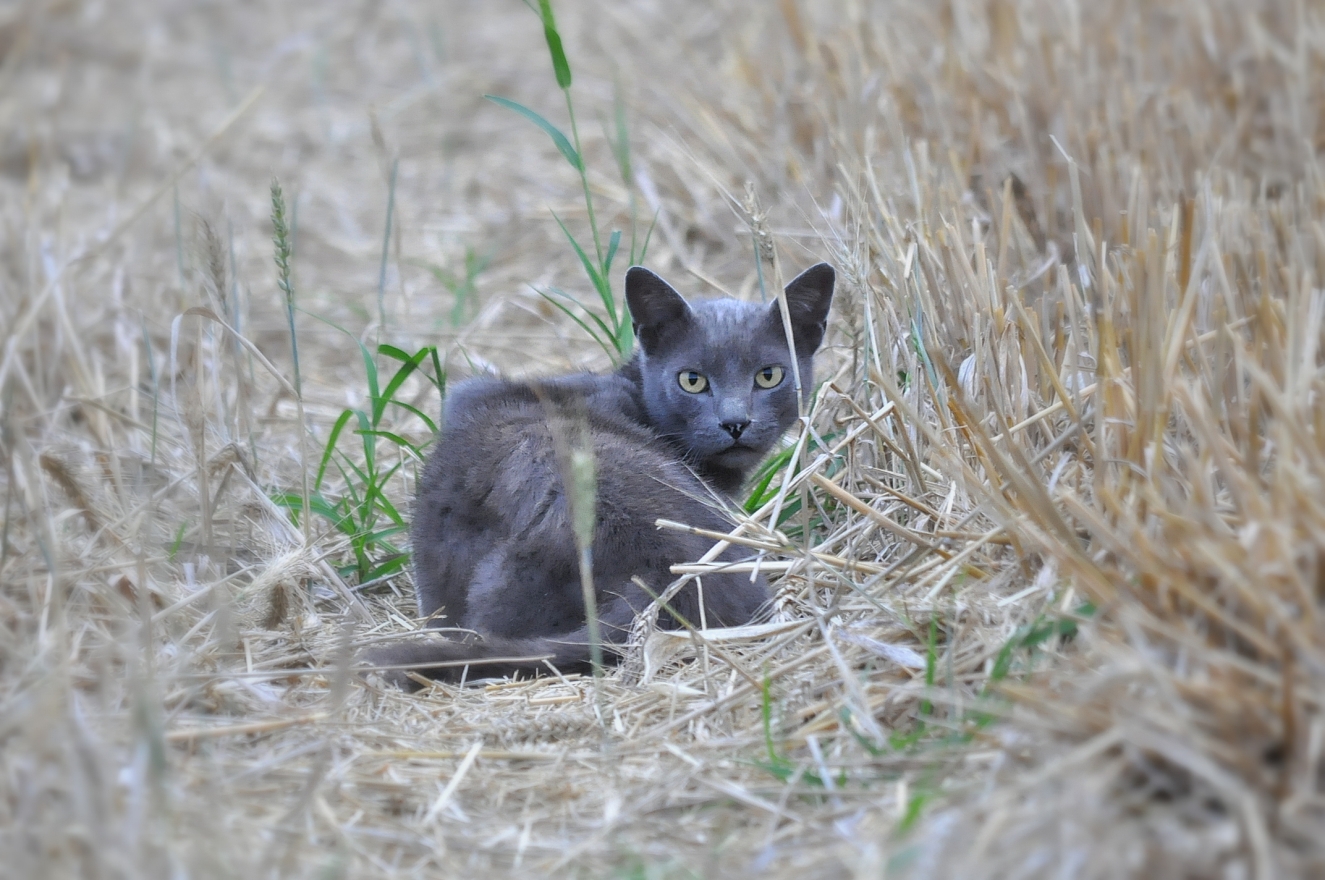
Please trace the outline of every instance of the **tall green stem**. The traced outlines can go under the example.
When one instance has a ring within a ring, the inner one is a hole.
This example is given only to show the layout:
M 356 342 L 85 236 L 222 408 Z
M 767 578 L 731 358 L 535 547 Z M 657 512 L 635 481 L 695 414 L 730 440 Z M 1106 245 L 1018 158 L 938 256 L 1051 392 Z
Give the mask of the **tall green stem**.
M 282 189 L 277 178 L 272 178 L 271 188 L 274 258 L 278 271 L 277 285 L 284 295 L 291 343 L 294 372 L 294 384 L 299 423 L 300 453 L 302 477 L 302 519 L 301 524 L 306 540 L 310 533 L 311 504 L 308 480 L 308 462 L 306 446 L 307 424 L 304 408 L 295 319 L 294 294 L 290 261 L 293 251 L 291 230 L 286 221 L 286 208 Z
M 598 264 L 605 274 L 604 257 L 587 179 L 587 166 L 584 161 L 569 87 L 563 89 L 566 100 L 571 127 L 574 147 L 581 160 L 578 169 L 581 179 L 589 223 L 592 233 Z

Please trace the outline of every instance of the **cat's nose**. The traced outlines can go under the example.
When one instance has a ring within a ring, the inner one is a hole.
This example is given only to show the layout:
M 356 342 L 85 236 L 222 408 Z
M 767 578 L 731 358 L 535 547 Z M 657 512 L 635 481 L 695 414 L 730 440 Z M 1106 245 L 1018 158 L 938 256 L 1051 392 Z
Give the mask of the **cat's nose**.
M 745 429 L 749 426 L 750 422 L 748 419 L 733 419 L 721 422 L 721 427 L 729 433 L 734 440 L 738 440 Z
M 751 423 L 749 405 L 738 397 L 727 397 L 720 400 L 717 414 L 720 426 L 735 440 L 739 439 L 742 434 Z

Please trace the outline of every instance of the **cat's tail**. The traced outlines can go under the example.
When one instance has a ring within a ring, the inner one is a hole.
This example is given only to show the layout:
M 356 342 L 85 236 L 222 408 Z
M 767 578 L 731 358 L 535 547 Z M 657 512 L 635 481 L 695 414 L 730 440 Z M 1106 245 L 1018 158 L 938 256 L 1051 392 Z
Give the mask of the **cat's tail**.
M 471 637 L 463 640 L 434 636 L 410 639 L 371 650 L 364 657 L 361 667 L 364 672 L 378 672 L 390 683 L 409 691 L 417 690 L 420 686 L 410 673 L 438 681 L 455 682 L 511 676 L 521 673 L 534 676 L 555 670 L 563 674 L 592 672 L 592 657 L 587 627 L 561 636 L 530 638 Z M 603 662 L 608 665 L 620 662 L 622 646 L 605 640 L 602 644 Z

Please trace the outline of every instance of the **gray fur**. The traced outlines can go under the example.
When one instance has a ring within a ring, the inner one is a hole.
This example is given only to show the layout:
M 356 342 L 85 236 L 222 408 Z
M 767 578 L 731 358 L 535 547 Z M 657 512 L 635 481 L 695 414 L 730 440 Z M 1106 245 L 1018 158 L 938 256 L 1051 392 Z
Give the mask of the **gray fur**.
M 674 579 L 669 566 L 699 557 L 712 546 L 712 540 L 655 528 L 660 517 L 725 532 L 732 524 L 723 507 L 750 471 L 793 423 L 799 411 L 778 303 L 759 305 L 724 299 L 688 303 L 657 275 L 635 266 L 626 275 L 626 294 L 639 344 L 636 355 L 616 372 L 527 381 L 473 379 L 456 386 L 448 396 L 441 434 L 420 481 L 411 528 L 419 612 L 434 625 L 472 631 L 461 639 L 416 640 L 381 648 L 368 656 L 372 665 L 409 666 L 429 677 L 457 681 L 470 663 L 469 678 L 547 671 L 547 660 L 561 672 L 590 670 L 586 619 L 570 507 L 563 482 L 567 449 L 577 443 L 592 446 L 597 490 L 592 555 L 593 579 L 606 656 L 611 661 L 650 596 L 632 581 L 637 577 L 658 593 Z M 791 281 L 786 290 L 804 395 L 812 388 L 812 356 L 822 340 L 834 282 L 832 267 L 821 263 Z M 766 583 L 743 574 L 712 574 L 703 577 L 704 619 L 711 625 L 743 625 L 759 616 L 768 598 Z M 701 592 L 693 581 L 670 603 L 679 614 L 697 624 Z M 705 376 L 709 387 L 697 394 L 682 390 L 677 374 L 693 370 Z M 772 365 L 785 371 L 775 388 L 758 388 L 754 374 Z M 730 547 L 720 558 L 736 561 L 742 555 Z M 409 687 L 405 674 L 394 673 L 391 680 Z M 665 612 L 660 625 L 677 625 Z

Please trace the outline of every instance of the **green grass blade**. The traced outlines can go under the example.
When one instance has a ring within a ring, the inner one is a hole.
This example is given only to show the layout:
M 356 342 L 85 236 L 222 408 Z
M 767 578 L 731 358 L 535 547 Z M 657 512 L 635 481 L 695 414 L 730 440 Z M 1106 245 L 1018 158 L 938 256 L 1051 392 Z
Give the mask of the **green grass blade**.
M 603 271 L 603 275 L 607 275 L 610 271 L 610 267 L 613 259 L 619 247 L 622 235 L 621 230 L 614 230 L 611 235 L 606 255 L 604 259 Z
M 634 331 L 632 323 L 623 315 L 622 320 L 618 322 L 615 342 L 619 356 L 624 360 L 628 358 L 633 348 L 634 340 Z
M 431 360 L 434 368 L 433 375 L 423 374 L 432 384 L 440 390 L 444 390 L 445 373 L 441 366 L 438 350 L 435 346 L 425 346 L 413 355 L 395 346 L 388 344 L 383 344 L 378 347 L 378 353 L 404 363 L 413 363 L 416 369 L 426 360 Z
M 572 246 L 579 258 L 596 291 L 603 297 L 604 278 L 582 248 L 561 219 L 553 212 L 554 218 Z M 610 312 L 615 324 L 615 307 L 613 303 Z M 610 290 L 606 298 L 610 301 Z
M 438 350 L 436 346 L 428 346 L 430 356 L 434 369 L 434 374 L 428 378 L 438 390 L 440 394 L 444 396 L 445 392 L 446 374 L 441 365 L 439 354 Z
M 383 412 L 387 404 L 396 402 L 394 396 L 403 384 L 416 369 L 418 363 L 412 363 L 404 365 L 392 376 L 382 394 Z M 376 421 L 380 424 L 380 415 Z M 420 354 L 426 356 L 425 352 Z
M 428 428 L 429 438 L 437 432 L 437 423 L 423 411 L 411 403 L 406 403 L 402 400 L 391 400 L 394 404 L 423 422 L 425 428 Z M 403 445 L 416 456 L 424 455 L 420 451 L 427 442 L 422 445 L 407 442 Z
M 391 403 L 405 410 L 420 419 L 428 429 L 431 434 L 437 433 L 438 429 L 436 423 L 432 419 L 417 408 L 410 404 L 397 400 L 392 400 Z M 404 443 L 405 447 L 418 454 L 418 448 L 412 444 Z M 395 437 L 388 432 L 383 432 L 379 436 Z
M 399 461 L 383 472 L 373 472 L 369 476 L 370 478 L 363 480 L 366 491 L 364 497 L 366 501 L 381 497 L 382 489 L 396 471 L 400 469 L 403 463 Z
M 396 392 L 400 387 L 417 368 L 420 363 L 427 357 L 427 349 L 422 349 L 413 356 L 408 357 L 392 377 L 383 391 L 383 407 L 388 402 L 392 402 Z M 383 348 L 379 345 L 379 351 Z
M 355 531 L 352 518 L 348 510 L 342 510 L 338 504 L 334 504 L 320 494 L 310 497 L 310 510 L 329 522 L 339 531 L 352 537 Z
M 373 509 L 387 516 L 395 525 L 390 527 L 398 532 L 407 529 L 408 525 L 397 509 L 378 493 L 374 501 Z M 375 541 L 376 532 L 369 532 L 364 536 Z
M 346 456 L 342 455 L 336 464 L 346 484 L 346 499 L 351 506 L 356 508 L 360 506 L 361 499 L 356 487 L 360 485 L 366 486 L 369 481 L 368 473 L 362 469 Z
M 326 470 L 334 452 L 340 434 L 346 423 L 353 413 L 351 409 L 346 409 L 341 414 L 334 425 L 325 445 L 314 485 L 314 490 L 321 489 Z
M 641 245 L 638 255 L 634 253 L 632 247 L 631 263 L 634 265 L 642 264 L 645 260 L 650 241 L 658 220 L 660 212 L 660 207 L 654 214 Z
M 416 453 L 415 447 L 408 440 L 393 432 L 380 429 L 374 429 L 374 430 L 362 433 L 366 436 L 383 438 L 389 440 L 398 446 Z M 401 404 L 403 407 L 408 405 Z
M 353 529 L 349 527 L 350 518 L 333 504 L 320 494 L 310 495 L 309 502 L 309 508 L 311 512 L 316 514 L 329 522 L 339 531 L 348 535 L 353 533 Z M 303 510 L 303 498 L 302 493 L 290 492 L 277 494 L 272 496 L 272 501 L 279 506 L 287 509 L 296 514 Z
M 367 525 L 377 520 L 376 513 L 384 514 L 397 523 L 403 525 L 404 521 L 400 514 L 383 493 L 385 484 L 389 479 L 400 467 L 399 463 L 389 470 L 386 474 L 380 475 L 380 479 L 365 484 L 365 491 L 361 504 L 361 520 L 365 525 L 365 533 Z
M 406 552 L 396 551 L 394 555 L 389 556 L 372 566 L 361 575 L 359 582 L 361 584 L 380 579 L 403 571 L 408 564 L 411 556 Z
M 610 341 L 610 334 L 606 337 L 601 336 L 598 332 L 573 312 L 568 306 L 542 291 L 538 291 L 539 295 L 571 319 L 580 327 L 612 357 L 616 357 L 615 350 Z M 601 321 L 595 315 L 589 315 L 601 325 Z
M 296 514 L 302 511 L 303 502 L 301 494 L 296 492 L 275 493 L 270 498 L 277 506 L 286 508 Z M 168 549 L 168 553 L 172 559 L 182 538 L 184 524 L 181 522 L 181 529 L 176 538 L 176 544 Z
M 539 0 L 539 10 L 544 28 L 545 38 L 548 46 L 558 85 L 563 90 L 570 88 L 572 81 L 572 75 L 553 16 L 550 0 Z
M 383 343 L 378 345 L 378 353 L 399 361 L 408 363 L 416 357 L 409 354 L 405 351 L 393 345 L 387 343 Z M 420 351 L 427 351 L 425 349 Z
M 930 797 L 929 793 L 917 793 L 911 797 L 907 804 L 905 812 L 898 825 L 898 834 L 905 834 L 914 826 L 921 816 L 924 808 Z
M 641 246 L 640 257 L 641 263 L 645 259 L 651 238 L 657 224 L 661 208 L 658 208 L 655 213 L 646 232 L 645 238 Z
M 932 693 L 935 679 L 935 671 L 937 660 L 937 623 L 935 618 L 931 617 L 929 623 L 928 639 L 925 659 L 926 663 L 925 670 L 925 698 L 920 702 L 919 713 L 923 717 L 932 715 L 932 705 L 929 696 Z
M 369 349 L 361 342 L 356 339 L 356 343 L 359 347 L 364 364 L 372 412 L 372 418 L 375 424 L 380 418 L 380 414 L 383 407 L 379 385 L 378 372 L 375 361 Z
M 754 487 L 749 494 L 743 505 L 747 513 L 753 513 L 772 496 L 769 487 L 779 472 L 789 464 L 795 452 L 795 447 L 789 447 L 780 451 L 767 460 L 756 473 Z
M 355 413 L 359 423 L 359 429 L 354 433 L 364 436 L 363 445 L 365 456 L 365 469 L 370 474 L 376 472 L 375 461 L 375 441 L 369 439 L 374 428 L 375 422 L 370 421 L 368 414 L 356 409 Z
M 408 531 L 408 525 L 401 523 L 370 532 L 365 537 L 375 542 L 385 542 L 390 538 Z
M 512 110 L 525 117 L 544 130 L 552 139 L 556 146 L 572 167 L 580 173 L 585 172 L 582 158 L 565 135 L 544 117 L 531 109 L 509 99 L 499 96 L 487 94 L 485 98 L 499 105 Z
M 564 299 L 569 301 L 579 306 L 596 326 L 602 335 L 603 339 L 610 340 L 613 338 L 613 332 L 606 322 L 576 298 L 564 291 L 552 286 L 551 291 Z
M 753 514 L 772 496 L 768 491 L 772 481 L 777 473 L 777 468 L 770 469 L 761 477 L 757 481 L 743 505 L 744 510 L 749 514 Z
M 394 505 L 383 495 L 379 491 L 374 499 L 374 509 L 384 515 L 399 527 L 403 529 L 408 525 L 404 518 Z

